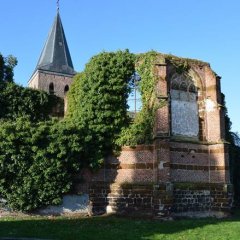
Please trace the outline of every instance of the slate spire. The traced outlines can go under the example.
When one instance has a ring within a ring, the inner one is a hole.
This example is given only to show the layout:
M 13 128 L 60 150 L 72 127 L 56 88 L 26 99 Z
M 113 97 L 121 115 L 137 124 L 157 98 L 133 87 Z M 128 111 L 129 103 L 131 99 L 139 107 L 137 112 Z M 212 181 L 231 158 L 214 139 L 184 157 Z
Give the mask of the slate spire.
M 58 10 L 52 27 L 50 31 L 46 42 L 43 49 L 37 65 L 36 70 L 44 70 L 58 73 L 74 75 L 75 73 L 72 62 L 70 54 L 65 35 L 61 20 L 60 15 Z

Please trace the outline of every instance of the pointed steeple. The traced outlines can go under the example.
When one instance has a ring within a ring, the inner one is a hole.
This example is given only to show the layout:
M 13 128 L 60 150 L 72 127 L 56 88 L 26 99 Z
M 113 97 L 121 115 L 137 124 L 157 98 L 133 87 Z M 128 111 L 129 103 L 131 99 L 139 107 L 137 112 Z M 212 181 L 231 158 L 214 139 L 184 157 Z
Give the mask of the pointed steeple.
M 59 8 L 53 24 L 53 25 L 49 33 L 47 40 L 43 49 L 37 65 L 36 70 L 42 70 L 59 73 L 73 75 L 75 74 L 70 54 L 65 35 L 60 16 L 59 12 Z

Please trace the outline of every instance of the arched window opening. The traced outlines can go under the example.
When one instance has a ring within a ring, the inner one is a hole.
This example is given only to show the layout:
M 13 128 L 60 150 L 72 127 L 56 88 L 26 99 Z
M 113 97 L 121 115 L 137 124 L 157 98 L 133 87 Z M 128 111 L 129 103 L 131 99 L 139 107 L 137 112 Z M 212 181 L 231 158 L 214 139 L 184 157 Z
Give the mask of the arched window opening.
M 140 76 L 136 71 L 132 76 L 129 82 L 130 92 L 128 96 L 127 102 L 128 104 L 128 111 L 129 115 L 133 118 L 135 117 L 136 113 L 140 111 L 142 106 L 142 102 L 140 88 L 140 84 L 141 78 Z
M 51 82 L 49 85 L 49 94 L 54 94 L 54 84 Z
M 64 89 L 64 97 L 66 95 L 69 90 L 69 86 L 67 84 Z
M 173 136 L 181 136 L 193 138 L 199 139 L 199 115 L 198 111 L 197 92 L 197 88 L 192 78 L 187 75 L 181 74 L 174 74 L 171 79 L 170 85 L 171 107 L 171 131 Z

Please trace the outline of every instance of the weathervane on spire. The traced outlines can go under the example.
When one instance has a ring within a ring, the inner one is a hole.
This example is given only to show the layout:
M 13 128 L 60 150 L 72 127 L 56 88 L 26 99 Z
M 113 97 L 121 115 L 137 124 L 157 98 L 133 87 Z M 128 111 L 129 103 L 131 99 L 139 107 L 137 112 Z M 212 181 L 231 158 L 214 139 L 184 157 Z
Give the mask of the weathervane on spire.
M 59 11 L 59 0 L 57 0 L 57 11 Z

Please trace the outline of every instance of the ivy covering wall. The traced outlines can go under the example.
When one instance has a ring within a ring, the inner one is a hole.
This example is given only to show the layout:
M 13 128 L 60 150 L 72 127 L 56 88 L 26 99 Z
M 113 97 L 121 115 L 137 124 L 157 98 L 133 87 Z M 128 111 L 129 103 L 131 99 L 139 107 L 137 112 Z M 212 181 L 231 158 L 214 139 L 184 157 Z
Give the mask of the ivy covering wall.
M 97 168 L 103 161 L 104 157 L 116 149 L 115 142 L 123 127 L 128 126 L 130 122 L 127 112 L 127 98 L 130 91 L 129 81 L 135 70 L 134 62 L 135 58 L 133 54 L 126 50 L 127 51 L 107 52 L 101 53 L 91 58 L 84 71 L 76 76 L 68 94 L 68 109 L 67 118 L 78 123 L 80 128 L 84 128 L 85 132 L 86 150 L 85 160 L 88 162 L 90 167 Z
M 68 192 L 71 188 L 73 174 L 80 166 L 79 156 L 82 150 L 82 134 L 76 131 L 76 127 L 69 122 L 50 120 L 50 115 L 53 107 L 59 99 L 44 92 L 23 87 L 14 83 L 13 75 L 13 69 L 17 62 L 15 58 L 11 56 L 6 58 L 0 54 L 0 197 L 6 199 L 9 207 L 19 210 L 28 211 L 51 204 L 58 204 L 61 200 L 62 194 Z

